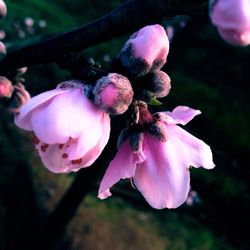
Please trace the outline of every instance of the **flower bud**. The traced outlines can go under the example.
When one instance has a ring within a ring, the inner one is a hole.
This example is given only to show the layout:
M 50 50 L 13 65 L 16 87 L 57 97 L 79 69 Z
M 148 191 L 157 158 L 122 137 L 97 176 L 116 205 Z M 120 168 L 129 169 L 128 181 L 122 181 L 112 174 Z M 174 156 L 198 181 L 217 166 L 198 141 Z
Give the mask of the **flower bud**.
M 250 0 L 219 0 L 215 1 L 211 1 L 210 12 L 211 20 L 218 30 L 219 33 L 222 38 L 229 43 L 234 44 L 232 45 L 246 46 L 250 44 Z
M 11 97 L 14 90 L 14 88 L 10 80 L 3 76 L 0 76 L 0 98 L 9 98 Z
M 30 95 L 27 90 L 26 90 L 24 85 L 20 83 L 16 84 L 18 85 L 14 85 L 14 87 L 15 89 L 9 104 L 8 111 L 12 113 L 19 113 L 21 107 L 30 99 Z
M 122 65 L 127 71 L 127 72 L 133 76 L 143 76 L 149 72 L 153 72 L 158 69 L 159 69 L 166 63 L 166 59 L 169 51 L 169 40 L 165 31 L 163 27 L 157 24 L 155 25 L 147 26 L 132 35 L 123 47 L 118 57 Z
M 119 74 L 115 73 L 109 73 L 108 76 L 103 77 L 98 80 L 93 90 L 94 100 L 95 104 L 105 111 L 113 115 L 121 114 L 125 112 L 128 108 L 132 101 L 133 95 L 133 91 L 129 79 Z
M 171 88 L 171 80 L 169 76 L 165 72 L 158 70 L 158 71 L 145 75 L 144 77 L 139 80 L 142 81 L 143 87 L 151 92 L 155 97 L 160 98 L 167 96 Z
M 0 19 L 6 16 L 7 12 L 7 8 L 5 2 L 2 0 L 0 0 Z
M 5 58 L 6 54 L 6 48 L 4 44 L 5 43 L 0 42 L 0 62 Z

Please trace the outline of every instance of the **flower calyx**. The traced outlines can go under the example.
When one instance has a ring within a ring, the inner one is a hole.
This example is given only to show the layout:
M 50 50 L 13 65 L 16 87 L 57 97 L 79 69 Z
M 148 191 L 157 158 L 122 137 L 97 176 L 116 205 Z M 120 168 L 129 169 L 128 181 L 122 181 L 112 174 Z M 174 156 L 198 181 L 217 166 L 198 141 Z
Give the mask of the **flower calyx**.
M 105 74 L 104 70 L 103 70 L 101 65 L 95 62 L 95 60 L 91 57 L 88 58 L 81 55 L 82 54 L 78 55 L 72 52 L 63 55 L 57 62 L 57 63 L 59 67 L 68 71 L 71 73 L 72 78 L 77 79 L 83 79 L 86 81 L 94 83 L 94 82 Z
M 165 97 L 169 94 L 171 87 L 171 80 L 167 73 L 163 71 L 159 70 L 156 71 L 151 73 L 149 73 L 142 77 L 140 77 L 133 82 L 134 84 L 135 98 L 143 101 L 149 104 L 154 106 L 161 105 L 162 103 L 156 99 Z
M 14 86 L 14 91 L 11 98 L 10 98 L 7 109 L 8 109 L 8 111 L 15 114 L 19 113 L 22 106 L 30 99 L 30 95 L 28 91 L 26 90 L 24 85 L 20 83 L 19 83 L 15 85 Z
M 132 121 L 130 122 L 130 126 L 122 131 L 119 136 L 118 141 L 118 149 L 122 143 L 126 140 L 128 139 L 130 145 L 134 152 L 138 152 L 141 147 L 143 141 L 144 133 L 148 133 L 150 134 L 159 140 L 163 142 L 166 142 L 168 137 L 167 136 L 166 131 L 163 125 L 159 122 L 159 117 L 158 119 L 157 115 L 152 115 L 149 111 L 146 103 L 141 101 L 136 101 L 131 105 L 133 106 L 132 117 Z

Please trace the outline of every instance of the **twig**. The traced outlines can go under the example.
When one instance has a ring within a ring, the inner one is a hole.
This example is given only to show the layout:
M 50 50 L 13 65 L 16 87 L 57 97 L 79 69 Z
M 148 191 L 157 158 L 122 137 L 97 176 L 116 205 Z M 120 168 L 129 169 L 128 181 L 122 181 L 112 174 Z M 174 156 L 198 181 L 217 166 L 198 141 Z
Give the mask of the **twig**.
M 191 1 L 200 3 L 194 6 L 190 1 L 178 0 L 127 0 L 117 9 L 111 12 L 99 19 L 86 25 L 71 31 L 55 36 L 51 38 L 17 50 L 8 53 L 6 58 L 0 63 L 0 67 L 1 71 L 27 66 L 58 61 L 65 53 L 74 52 L 78 52 L 89 47 L 120 36 L 128 34 L 146 25 L 160 22 L 164 16 L 169 17 L 182 14 L 198 15 L 207 8 L 205 4 L 208 1 Z

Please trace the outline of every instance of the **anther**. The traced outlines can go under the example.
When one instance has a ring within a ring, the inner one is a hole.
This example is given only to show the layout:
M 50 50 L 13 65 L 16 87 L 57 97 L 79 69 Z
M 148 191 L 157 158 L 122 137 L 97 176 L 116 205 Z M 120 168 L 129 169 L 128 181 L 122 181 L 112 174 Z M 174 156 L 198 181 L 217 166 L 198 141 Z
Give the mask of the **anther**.
M 34 144 L 38 145 L 40 142 L 40 140 L 38 139 L 39 138 L 34 135 L 32 140 Z
M 64 153 L 62 156 L 62 158 L 66 159 L 67 157 L 68 159 L 68 154 Z
M 49 144 L 45 144 L 41 145 L 41 148 L 42 152 L 46 152 L 46 151 L 49 146 Z

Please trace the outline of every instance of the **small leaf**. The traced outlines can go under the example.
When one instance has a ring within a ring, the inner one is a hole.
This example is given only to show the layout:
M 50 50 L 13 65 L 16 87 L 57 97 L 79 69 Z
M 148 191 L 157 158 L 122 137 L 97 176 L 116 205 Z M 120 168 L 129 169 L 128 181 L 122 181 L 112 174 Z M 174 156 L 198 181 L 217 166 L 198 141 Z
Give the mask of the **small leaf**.
M 154 106 L 158 106 L 163 104 L 163 103 L 159 101 L 154 97 L 153 97 L 149 100 L 151 101 L 147 104 Z

